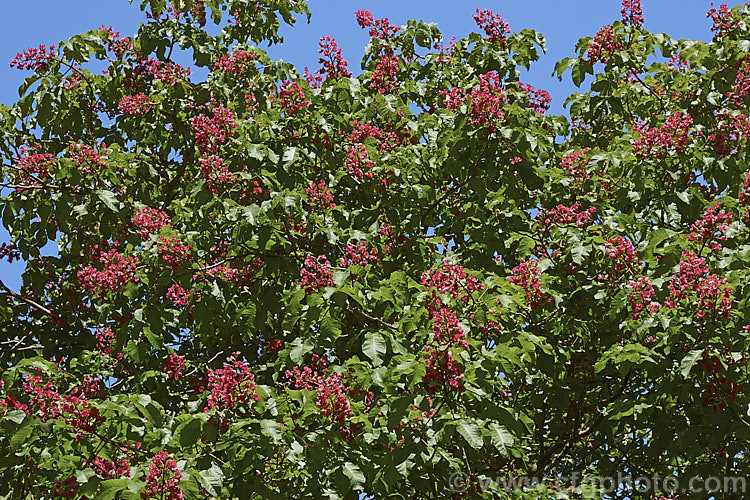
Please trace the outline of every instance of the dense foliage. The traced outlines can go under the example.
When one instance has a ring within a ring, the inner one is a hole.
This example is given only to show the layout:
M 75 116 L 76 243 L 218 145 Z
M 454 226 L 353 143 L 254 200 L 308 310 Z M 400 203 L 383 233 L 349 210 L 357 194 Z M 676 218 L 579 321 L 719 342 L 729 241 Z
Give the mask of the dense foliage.
M 750 260 L 748 149 L 750 132 L 750 16 L 747 7 L 711 9 L 713 40 L 709 44 L 645 31 L 639 2 L 625 0 L 621 19 L 577 43 L 577 56 L 558 63 L 558 75 L 588 88 L 568 98 L 571 119 L 548 115 L 549 95 L 518 80 L 544 48 L 544 37 L 529 29 L 513 32 L 497 13 L 477 10 L 479 32 L 445 45 L 436 26 L 413 20 L 400 28 L 361 10 L 355 19 L 372 37 L 355 77 L 333 38 L 320 39 L 321 68 L 311 73 L 271 59 L 259 45 L 280 42 L 279 24 L 309 14 L 304 0 L 143 0 L 147 20 L 132 38 L 102 27 L 59 44 L 24 51 L 10 64 L 29 72 L 17 104 L 0 107 L 1 218 L 12 239 L 0 246 L 0 257 L 27 261 L 20 292 L 0 284 L 0 494 L 7 498 L 179 499 L 272 497 L 393 498 L 452 497 L 456 470 L 468 476 L 466 497 L 497 496 L 480 485 L 487 478 L 572 475 L 750 476 L 746 353 L 750 342 L 746 269 Z M 514 498 L 599 498 L 591 488 L 530 488 L 507 493 Z

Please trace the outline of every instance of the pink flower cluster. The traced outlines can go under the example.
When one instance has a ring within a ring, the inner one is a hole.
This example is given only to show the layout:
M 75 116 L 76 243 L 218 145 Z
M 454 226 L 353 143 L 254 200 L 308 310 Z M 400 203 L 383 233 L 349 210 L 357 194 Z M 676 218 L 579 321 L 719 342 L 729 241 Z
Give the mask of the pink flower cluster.
M 203 177 L 206 181 L 206 188 L 215 195 L 219 193 L 219 187 L 224 184 L 236 182 L 237 179 L 224 162 L 222 158 L 217 155 L 213 154 L 207 157 L 199 159 L 200 170 Z
M 667 118 L 666 122 L 660 127 L 656 128 L 652 128 L 642 123 L 637 124 L 634 128 L 635 131 L 641 134 L 640 138 L 634 141 L 633 146 L 633 151 L 639 159 L 649 157 L 659 159 L 665 157 L 672 149 L 679 153 L 684 152 L 689 136 L 690 128 L 693 123 L 692 117 L 687 114 L 683 114 L 679 112 L 675 112 Z
M 220 279 L 226 282 L 232 283 L 237 286 L 251 286 L 254 280 L 258 270 L 262 263 L 261 258 L 257 257 L 250 261 L 243 259 L 235 258 L 229 260 L 228 265 L 220 264 L 222 265 L 214 265 L 205 272 L 207 276 Z
M 622 0 L 622 4 L 623 6 L 621 12 L 622 18 L 622 22 L 627 25 L 639 26 L 643 24 L 644 18 L 640 0 Z
M 70 394 L 60 394 L 51 381 L 45 382 L 42 375 L 25 375 L 22 385 L 23 390 L 29 398 L 28 404 L 23 409 L 29 416 L 37 411 L 41 421 L 46 422 L 50 420 L 61 420 L 68 424 L 77 433 L 75 439 L 80 441 L 84 434 L 92 432 L 106 421 L 97 408 L 91 405 L 89 398 L 101 396 L 102 390 L 99 379 L 86 378 L 79 387 L 74 388 Z
M 718 127 L 713 128 L 711 133 L 707 137 L 708 144 L 712 144 L 714 152 L 720 155 L 728 156 L 738 153 L 735 150 L 735 142 L 747 139 L 750 135 L 750 118 L 741 113 L 730 113 L 725 110 L 716 115 Z
M 259 401 L 260 396 L 254 393 L 256 386 L 254 379 L 254 374 L 250 372 L 249 366 L 246 362 L 238 360 L 240 353 L 235 351 L 224 363 L 223 367 L 215 370 L 208 369 L 207 405 L 203 411 L 207 412 L 212 408 L 232 409 L 249 400 Z
M 2 243 L 0 246 L 0 260 L 5 259 L 9 262 L 7 263 L 11 263 L 15 260 L 21 260 L 20 252 L 11 245 L 9 245 L 6 243 Z
M 336 207 L 336 203 L 333 203 L 334 198 L 325 182 L 322 178 L 317 184 L 313 181 L 306 190 L 307 198 L 306 202 L 312 206 L 316 206 L 323 210 L 332 209 Z
M 446 108 L 452 111 L 458 111 L 465 100 L 469 98 L 470 120 L 472 125 L 485 125 L 489 133 L 493 133 L 503 124 L 504 112 L 503 106 L 506 101 L 506 96 L 501 84 L 500 76 L 494 71 L 479 75 L 479 82 L 469 91 L 453 87 L 450 91 L 444 88 L 440 93 L 444 100 Z
M 483 10 L 477 9 L 476 12 L 472 17 L 478 26 L 485 31 L 490 43 L 499 42 L 503 45 L 506 39 L 505 35 L 510 33 L 511 31 L 507 22 L 503 20 L 501 16 L 490 10 L 485 9 Z
M 98 476 L 104 479 L 115 479 L 125 477 L 131 477 L 130 467 L 130 463 L 127 457 L 121 457 L 115 462 L 98 457 L 96 457 L 91 461 L 92 468 Z
M 329 374 L 326 358 L 313 353 L 311 366 L 297 367 L 285 372 L 286 376 L 294 388 L 314 391 L 317 393 L 316 400 L 316 405 L 324 416 L 338 423 L 345 423 L 347 418 L 352 412 L 347 394 L 347 385 L 342 376 L 334 372 Z
M 744 205 L 750 205 L 750 171 L 748 171 L 746 175 L 744 180 L 742 189 L 739 194 L 738 201 Z
M 255 54 L 253 53 L 241 50 L 237 50 L 237 51 L 224 55 L 214 64 L 213 69 L 216 71 L 220 71 L 236 75 L 240 75 L 255 65 Z
M 725 377 L 714 377 L 712 376 L 708 385 L 706 394 L 702 403 L 702 407 L 709 407 L 715 411 L 723 411 L 726 407 L 727 401 L 736 401 L 745 388 L 745 384 L 734 382 Z
M 129 115 L 140 115 L 148 113 L 152 107 L 152 103 L 150 103 L 146 94 L 141 92 L 137 94 L 124 96 L 118 104 L 118 109 L 121 113 Z
M 370 28 L 369 33 L 370 37 L 383 40 L 391 38 L 400 31 L 399 27 L 390 25 L 388 18 L 376 20 L 371 12 L 367 10 L 360 10 L 354 13 L 358 23 L 361 28 Z
M 292 115 L 300 110 L 309 106 L 310 102 L 306 99 L 304 91 L 300 85 L 296 82 L 291 82 L 287 80 L 282 83 L 279 90 L 278 99 L 280 105 L 287 115 Z M 272 103 L 276 100 L 272 99 Z
M 183 500 L 184 496 L 179 484 L 182 476 L 178 469 L 175 459 L 166 451 L 162 450 L 154 455 L 151 459 L 151 463 L 148 467 L 148 472 L 145 478 L 145 485 L 141 492 L 141 498 L 145 500 Z
M 379 59 L 371 76 L 369 87 L 381 94 L 391 92 L 398 87 L 398 81 L 397 76 L 398 72 L 399 56 L 390 53 L 387 50 Z
M 75 476 L 72 476 L 63 481 L 56 478 L 54 480 L 55 486 L 55 490 L 52 491 L 52 498 L 55 499 L 61 498 L 63 499 L 67 498 L 72 499 L 77 498 L 79 486 Z
M 175 283 L 167 290 L 166 297 L 170 299 L 175 307 L 182 308 L 187 307 L 190 303 L 191 298 L 193 291 L 189 292 L 183 288 L 179 285 Z
M 605 244 L 605 252 L 614 263 L 614 273 L 613 280 L 630 265 L 643 263 L 638 257 L 637 253 L 631 241 L 627 240 L 620 236 L 616 236 L 607 240 Z
M 554 208 L 542 211 L 535 218 L 536 222 L 542 225 L 536 230 L 541 231 L 545 230 L 552 224 L 564 225 L 569 224 L 574 224 L 578 227 L 582 227 L 586 224 L 591 222 L 596 212 L 596 208 L 592 207 L 588 209 L 582 209 L 579 203 L 576 202 L 569 207 L 561 204 Z
M 158 253 L 166 264 L 170 266 L 173 270 L 177 270 L 181 264 L 190 260 L 193 249 L 193 244 L 184 245 L 177 236 L 168 237 L 161 235 L 157 243 L 157 247 Z
M 216 153 L 220 145 L 225 143 L 231 136 L 234 130 L 238 126 L 236 122 L 234 113 L 222 104 L 214 106 L 210 114 L 199 114 L 191 119 L 191 125 L 199 151 L 203 155 L 210 153 Z
M 737 65 L 737 69 L 738 69 L 733 86 L 726 94 L 731 103 L 738 107 L 742 107 L 750 92 L 750 57 L 746 56 Z
M 589 44 L 586 55 L 592 65 L 593 64 L 600 61 L 606 64 L 610 56 L 616 52 L 622 50 L 624 46 L 622 42 L 616 39 L 614 30 L 611 25 L 605 25 L 599 30 Z
M 669 68 L 674 69 L 680 72 L 684 71 L 690 67 L 689 61 L 683 59 L 681 52 L 675 52 L 670 58 L 667 64 Z
M 372 170 L 377 164 L 371 159 L 365 145 L 360 143 L 347 147 L 347 157 L 345 160 L 345 164 L 349 173 L 361 179 L 365 177 L 369 178 L 373 178 L 374 174 Z
M 187 80 L 191 72 L 190 68 L 184 68 L 177 63 L 160 61 L 152 57 L 146 58 L 142 57 L 137 59 L 136 64 L 133 69 L 133 75 L 147 75 L 151 76 L 167 85 L 175 85 L 178 81 Z
M 340 265 L 343 267 L 347 267 L 350 265 L 358 265 L 367 268 L 370 263 L 380 263 L 381 261 L 377 254 L 377 249 L 373 247 L 370 251 L 367 250 L 367 241 L 363 241 L 356 245 L 347 244 L 345 251 L 345 256 L 341 258 Z
M 731 314 L 732 296 L 732 287 L 727 285 L 727 280 L 719 277 L 715 274 L 710 274 L 704 258 L 687 251 L 683 251 L 678 274 L 673 277 L 669 285 L 671 295 L 665 299 L 665 306 L 672 308 L 678 307 L 679 301 L 686 300 L 693 296 L 698 297 L 698 310 L 695 317 L 699 319 L 709 315 L 714 322 L 718 317 L 728 318 Z
M 729 9 L 726 3 L 721 4 L 719 10 L 713 7 L 707 12 L 706 17 L 712 19 L 712 25 L 711 30 L 714 34 L 714 38 L 718 40 L 739 26 L 742 20 L 739 18 L 734 16 L 734 12 Z
M 450 390 L 458 392 L 465 392 L 465 385 L 463 381 L 464 375 L 460 366 L 453 357 L 452 351 L 446 349 L 439 349 L 425 346 L 426 372 L 423 381 L 429 393 L 433 394 L 440 390 Z
M 369 122 L 364 122 L 354 121 L 352 124 L 352 131 L 348 139 L 353 143 L 363 143 L 369 138 L 373 138 L 377 140 L 377 144 L 381 151 L 390 151 L 401 145 L 406 145 L 411 143 L 411 137 L 408 131 L 401 134 L 396 131 L 381 128 Z
M 39 45 L 39 49 L 31 48 L 25 49 L 22 53 L 18 53 L 10 63 L 10 67 L 15 67 L 21 70 L 47 71 L 51 62 L 56 58 L 55 45 L 51 45 L 48 51 L 45 45 Z
M 321 288 L 333 286 L 333 276 L 330 270 L 330 264 L 325 255 L 321 255 L 316 258 L 309 254 L 305 260 L 300 272 L 301 278 L 299 287 L 303 288 L 308 295 L 313 293 Z
M 629 283 L 631 290 L 629 297 L 630 307 L 632 311 L 632 319 L 636 320 L 640 317 L 641 313 L 647 310 L 654 313 L 661 305 L 652 301 L 655 294 L 653 287 L 646 276 L 642 276 L 635 280 L 630 280 Z
M 37 181 L 45 181 L 52 178 L 52 171 L 56 164 L 57 159 L 53 154 L 36 152 L 39 150 L 38 146 L 34 146 L 30 148 L 21 147 L 20 151 L 23 156 L 19 157 L 14 157 L 14 161 L 19 172 L 16 182 L 22 185 L 35 186 L 39 185 Z
M 510 282 L 522 288 L 525 292 L 528 301 L 532 309 L 538 307 L 541 302 L 545 300 L 545 294 L 541 290 L 541 271 L 538 267 L 538 262 L 534 259 L 528 260 L 522 259 L 518 265 L 511 270 Z
M 168 373 L 169 378 L 180 378 L 185 371 L 186 367 L 184 360 L 185 358 L 174 353 L 170 353 L 165 362 L 165 372 Z
M 97 341 L 97 347 L 100 351 L 102 356 L 111 356 L 117 359 L 121 359 L 123 357 L 122 353 L 117 353 L 113 356 L 112 347 L 116 336 L 110 327 L 96 327 L 94 334 Z
M 586 156 L 590 150 L 589 148 L 585 148 L 578 151 L 573 151 L 563 156 L 560 164 L 563 169 L 571 175 L 572 175 L 577 183 L 582 183 L 590 178 L 587 169 L 588 160 Z
M 102 170 L 107 168 L 108 164 L 106 160 L 106 154 L 100 153 L 106 150 L 106 144 L 102 143 L 98 145 L 91 146 L 82 142 L 72 143 L 69 150 L 69 155 L 74 164 L 80 171 L 83 175 L 91 175 L 97 173 Z
M 328 36 L 320 37 L 318 52 L 321 54 L 319 61 L 323 66 L 319 73 L 326 75 L 327 79 L 349 78 L 353 75 L 348 69 L 348 63 L 343 57 L 340 49 L 335 39 Z
M 132 49 L 132 41 L 130 37 L 120 38 L 120 32 L 115 32 L 112 26 L 107 27 L 103 24 L 98 30 L 105 32 L 109 35 L 109 39 L 107 42 L 107 50 L 115 55 L 115 57 L 120 58 L 127 51 Z
M 92 260 L 102 267 L 101 271 L 90 264 L 77 272 L 77 276 L 84 290 L 91 295 L 101 295 L 108 291 L 117 291 L 128 283 L 136 283 L 138 279 L 135 274 L 138 261 L 137 257 L 125 257 L 115 249 L 107 250 L 100 250 L 96 244 L 92 250 Z
M 135 214 L 131 219 L 131 223 L 137 228 L 136 233 L 144 240 L 148 239 L 151 234 L 156 234 L 164 227 L 171 227 L 171 221 L 168 215 L 164 212 L 160 210 L 148 207 L 143 207 L 136 210 Z
M 732 214 L 721 210 L 720 202 L 708 207 L 704 212 L 703 217 L 692 224 L 690 228 L 691 232 L 687 237 L 687 240 L 697 242 L 703 246 L 710 246 L 711 249 L 717 252 L 721 251 L 722 247 L 720 241 L 724 241 L 727 239 L 722 234 L 728 227 L 732 219 Z
M 422 275 L 421 282 L 428 292 L 425 302 L 425 306 L 433 323 L 433 341 L 442 346 L 451 345 L 467 348 L 464 329 L 460 326 L 458 314 L 447 306 L 443 301 L 442 296 L 446 296 L 452 299 L 458 299 L 460 303 L 465 304 L 470 300 L 472 293 L 483 289 L 483 285 L 476 277 L 467 275 L 463 266 L 444 264 L 442 269 L 432 269 Z
M 519 88 L 527 94 L 529 100 L 528 105 L 529 109 L 535 112 L 543 115 L 550 109 L 551 97 L 547 91 L 542 89 L 536 89 L 531 85 L 520 82 L 518 84 Z

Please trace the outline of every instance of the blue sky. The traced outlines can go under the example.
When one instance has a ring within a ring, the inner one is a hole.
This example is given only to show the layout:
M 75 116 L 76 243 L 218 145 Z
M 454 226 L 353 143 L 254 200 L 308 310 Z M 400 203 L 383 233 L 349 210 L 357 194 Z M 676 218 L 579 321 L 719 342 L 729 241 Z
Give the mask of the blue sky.
M 282 30 L 286 40 L 283 45 L 270 48 L 271 56 L 295 63 L 301 72 L 305 66 L 318 69 L 317 42 L 324 35 L 336 37 L 355 74 L 368 36 L 355 22 L 354 12 L 360 9 L 370 9 L 376 18 L 388 17 L 392 24 L 400 25 L 410 19 L 437 22 L 446 40 L 454 36 L 460 37 L 478 29 L 471 17 L 477 8 L 490 9 L 502 15 L 514 31 L 529 27 L 542 32 L 547 39 L 548 52 L 522 79 L 526 82 L 549 91 L 553 99 L 552 112 L 562 113 L 562 102 L 575 89 L 567 80 L 562 83 L 550 75 L 556 61 L 572 55 L 575 43 L 580 37 L 593 35 L 603 25 L 620 18 L 621 0 L 554 0 L 496 1 L 480 0 L 459 1 L 395 0 L 309 0 L 312 14 L 310 25 L 301 20 L 295 28 Z M 125 36 L 135 33 L 144 16 L 135 4 L 130 6 L 127 0 L 72 0 L 65 2 L 46 0 L 24 0 L 19 2 L 3 0 L 0 13 L 0 104 L 12 104 L 18 97 L 17 90 L 26 73 L 7 66 L 16 53 L 28 47 L 54 44 L 75 34 L 104 25 L 111 25 Z M 643 0 L 645 27 L 653 32 L 664 32 L 675 38 L 710 39 L 710 23 L 705 14 L 711 6 L 708 0 Z M 0 279 L 13 289 L 18 289 L 22 264 L 9 265 L 0 261 Z M 8 235 L 0 227 L 0 242 L 8 241 Z

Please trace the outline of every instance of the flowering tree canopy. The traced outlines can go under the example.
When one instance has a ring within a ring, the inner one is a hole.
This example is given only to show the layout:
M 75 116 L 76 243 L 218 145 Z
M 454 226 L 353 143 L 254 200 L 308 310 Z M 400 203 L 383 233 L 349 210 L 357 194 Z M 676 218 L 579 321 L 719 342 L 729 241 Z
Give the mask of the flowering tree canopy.
M 748 297 L 750 174 L 750 13 L 746 7 L 711 9 L 713 40 L 708 44 L 645 31 L 639 0 L 623 2 L 622 18 L 577 43 L 576 56 L 557 63 L 556 74 L 584 88 L 567 99 L 571 118 L 549 115 L 550 94 L 520 81 L 522 71 L 539 58 L 546 40 L 534 30 L 516 31 L 494 11 L 476 11 L 477 32 L 445 45 L 436 25 L 413 20 L 400 28 L 361 10 L 354 17 L 371 38 L 357 72 L 331 37 L 320 39 L 320 69 L 300 73 L 288 63 L 272 60 L 259 45 L 280 42 L 279 25 L 309 14 L 304 0 L 143 0 L 147 21 L 129 38 L 105 27 L 18 54 L 10 65 L 28 72 L 17 104 L 0 107 L 0 156 L 2 160 L 0 219 L 12 238 L 0 246 L 0 258 L 26 261 L 19 292 L 0 283 L 0 483 L 11 498 L 164 499 L 302 497 L 424 498 L 495 495 L 481 487 L 482 478 L 587 474 L 611 477 L 624 470 L 682 477 L 722 475 L 750 476 L 746 353 L 750 344 Z M 541 487 L 512 492 L 515 498 L 597 498 L 597 491 Z M 459 492 L 449 478 L 458 470 L 470 480 Z M 52 241 L 59 251 L 41 252 Z

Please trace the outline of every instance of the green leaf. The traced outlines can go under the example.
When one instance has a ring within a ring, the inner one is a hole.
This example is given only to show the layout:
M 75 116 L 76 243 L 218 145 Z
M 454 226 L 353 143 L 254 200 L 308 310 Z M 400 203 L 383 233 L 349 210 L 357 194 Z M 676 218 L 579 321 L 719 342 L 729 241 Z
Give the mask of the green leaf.
M 687 378 L 692 368 L 698 360 L 702 357 L 703 353 L 702 349 L 698 350 L 691 350 L 683 359 L 680 366 L 682 376 Z
M 123 491 L 128 488 L 128 485 L 130 480 L 122 478 L 123 479 L 108 479 L 103 481 L 100 486 L 101 490 L 97 498 L 100 500 L 111 500 L 115 498 L 119 492 Z
M 98 197 L 102 200 L 107 207 L 114 212 L 119 212 L 121 204 L 116 195 L 112 192 L 108 190 L 101 190 L 97 192 Z
M 199 476 L 202 484 L 208 491 L 212 495 L 217 495 L 219 491 L 216 489 L 221 487 L 224 479 L 224 474 L 221 468 L 216 463 L 211 463 L 211 467 L 207 469 L 199 471 Z
M 175 429 L 173 439 L 183 447 L 188 447 L 194 445 L 199 440 L 202 435 L 202 422 L 200 418 L 190 417 L 189 419 L 182 423 Z
M 271 420 L 263 420 L 260 422 L 261 430 L 262 434 L 272 438 L 274 444 L 278 444 L 282 437 L 281 429 L 279 423 L 275 421 Z
M 313 346 L 306 342 L 301 338 L 297 338 L 292 345 L 294 346 L 290 352 L 290 359 L 297 365 L 301 364 L 304 358 L 307 353 L 313 350 Z
M 457 422 L 457 430 L 470 446 L 475 449 L 479 449 L 483 447 L 484 443 L 480 428 L 475 423 L 462 419 Z
M 359 468 L 354 464 L 350 462 L 345 462 L 343 466 L 343 471 L 346 476 L 350 481 L 350 485 L 352 490 L 356 490 L 358 491 L 363 489 L 366 480 L 365 476 Z
M 382 365 L 383 358 L 387 350 L 386 341 L 384 337 L 377 333 L 371 333 L 366 335 L 365 340 L 362 346 L 363 353 L 371 359 L 375 367 Z
M 503 426 L 499 425 L 492 421 L 489 426 L 491 442 L 503 456 L 509 456 L 509 448 L 513 445 L 514 441 L 513 435 Z

